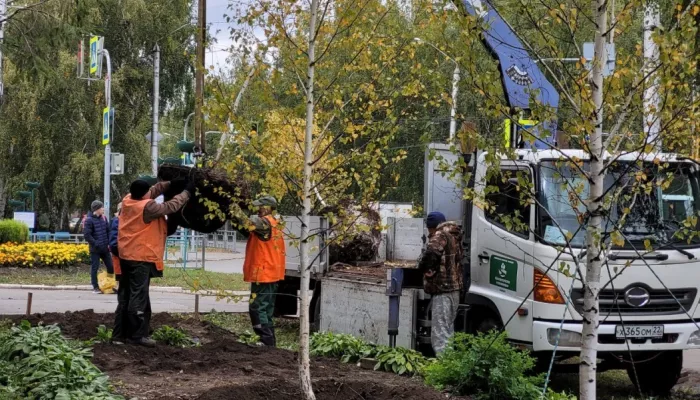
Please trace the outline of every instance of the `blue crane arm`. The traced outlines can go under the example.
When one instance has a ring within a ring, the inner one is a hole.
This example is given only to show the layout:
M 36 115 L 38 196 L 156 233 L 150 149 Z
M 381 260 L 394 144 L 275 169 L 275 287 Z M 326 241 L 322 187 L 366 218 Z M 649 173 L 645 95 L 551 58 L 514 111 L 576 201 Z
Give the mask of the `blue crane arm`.
M 485 45 L 493 57 L 498 60 L 502 83 L 507 103 L 513 109 L 530 110 L 530 102 L 533 91 L 537 91 L 535 97 L 538 104 L 548 106 L 556 113 L 559 101 L 559 94 L 552 84 L 548 80 L 531 57 L 520 40 L 491 5 L 487 1 L 473 0 L 462 0 L 467 12 L 482 19 L 485 25 L 483 40 Z M 542 139 L 546 144 L 539 140 L 535 142 L 535 148 L 548 148 L 555 143 L 557 125 L 556 120 L 543 123 L 541 127 L 550 133 L 547 138 Z M 536 127 L 535 133 L 536 135 L 540 127 Z

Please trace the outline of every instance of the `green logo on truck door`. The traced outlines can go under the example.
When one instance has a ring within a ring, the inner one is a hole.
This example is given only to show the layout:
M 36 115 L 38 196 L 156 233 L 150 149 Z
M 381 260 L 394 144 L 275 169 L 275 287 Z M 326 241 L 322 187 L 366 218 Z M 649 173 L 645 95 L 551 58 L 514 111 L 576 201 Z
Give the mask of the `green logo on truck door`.
M 517 263 L 516 261 L 496 256 L 490 256 L 490 284 L 498 286 L 512 291 L 516 291 L 517 285 Z

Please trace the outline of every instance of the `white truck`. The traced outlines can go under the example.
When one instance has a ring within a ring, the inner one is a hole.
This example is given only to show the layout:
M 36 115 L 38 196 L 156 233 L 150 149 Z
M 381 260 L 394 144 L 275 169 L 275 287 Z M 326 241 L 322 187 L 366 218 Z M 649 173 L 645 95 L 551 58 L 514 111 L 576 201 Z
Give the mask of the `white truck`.
M 455 330 L 473 333 L 503 328 L 512 344 L 529 350 L 547 367 L 554 353 L 558 371 L 567 367 L 559 363 L 580 353 L 583 297 L 581 277 L 585 272 L 584 230 L 580 229 L 579 212 L 569 201 L 570 190 L 561 182 L 577 182 L 576 173 L 565 167 L 555 167 L 562 153 L 549 150 L 517 150 L 518 160 L 501 160 L 500 167 L 503 173 L 518 172 L 536 188 L 536 204 L 522 205 L 518 196 L 513 196 L 515 181 L 486 178 L 485 152 L 476 157 L 474 187 L 478 195 L 488 186 L 497 186 L 499 190 L 485 196 L 497 206 L 491 213 L 461 199 L 461 192 L 434 161 L 426 160 L 427 179 L 426 212 L 439 209 L 449 220 L 460 221 L 464 229 L 465 265 L 469 273 L 470 288 L 463 295 Z M 613 246 L 600 280 L 605 284 L 600 295 L 599 369 L 635 369 L 642 391 L 660 393 L 669 391 L 680 377 L 683 350 L 700 347 L 700 327 L 694 320 L 699 315 L 697 270 L 700 266 L 700 240 L 673 242 L 649 252 L 644 250 L 644 241 L 649 238 L 668 239 L 678 228 L 678 222 L 700 211 L 700 183 L 697 164 L 691 160 L 662 155 L 668 166 L 663 173 L 673 175 L 672 184 L 665 190 L 651 193 L 648 199 L 637 199 L 657 208 L 655 213 L 641 206 L 634 206 L 622 231 L 628 238 L 623 246 Z M 421 271 L 410 267 L 401 269 L 401 278 L 391 271 L 388 279 L 332 272 L 323 276 L 317 320 L 320 329 L 353 334 L 377 343 L 396 344 L 430 353 L 430 296 L 423 292 Z M 424 224 L 419 218 L 391 221 L 388 250 L 406 257 L 417 256 Z M 610 182 L 635 178 L 637 159 L 647 159 L 641 166 L 654 167 L 653 156 L 630 154 L 619 159 L 619 172 L 610 174 Z M 516 209 L 526 222 L 524 226 L 507 228 L 498 218 L 503 214 L 512 215 Z M 445 158 L 454 157 L 444 145 L 433 145 Z M 566 150 L 565 154 L 587 160 L 582 150 Z M 392 315 L 391 292 L 400 298 Z M 645 218 L 661 218 L 662 224 L 646 224 Z M 578 364 L 568 364 L 568 368 L 577 368 Z M 569 236 L 569 246 L 563 246 Z

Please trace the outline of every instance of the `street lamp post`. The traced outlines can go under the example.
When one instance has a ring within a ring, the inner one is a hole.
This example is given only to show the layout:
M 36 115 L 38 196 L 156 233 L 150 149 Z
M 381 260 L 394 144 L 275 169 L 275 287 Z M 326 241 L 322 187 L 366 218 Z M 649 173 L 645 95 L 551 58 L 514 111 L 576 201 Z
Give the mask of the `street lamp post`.
M 416 37 L 413 41 L 426 44 L 432 47 L 455 64 L 452 81 L 452 90 L 451 97 L 452 101 L 450 113 L 450 118 L 449 139 L 451 143 L 453 141 L 456 134 L 456 115 L 458 92 L 458 86 L 460 79 L 460 70 L 459 63 L 435 45 L 420 38 Z
M 17 194 L 20 199 L 22 199 L 23 205 L 23 211 L 26 211 L 26 201 L 32 196 L 32 192 L 28 191 L 21 191 L 17 192 Z
M 31 209 L 33 213 L 35 211 L 34 206 L 34 191 L 38 189 L 41 185 L 37 182 L 25 182 L 25 185 L 30 189 L 31 193 Z
M 190 118 L 194 116 L 196 114 L 194 113 L 190 113 L 185 120 L 183 134 L 183 140 L 186 140 L 188 126 Z

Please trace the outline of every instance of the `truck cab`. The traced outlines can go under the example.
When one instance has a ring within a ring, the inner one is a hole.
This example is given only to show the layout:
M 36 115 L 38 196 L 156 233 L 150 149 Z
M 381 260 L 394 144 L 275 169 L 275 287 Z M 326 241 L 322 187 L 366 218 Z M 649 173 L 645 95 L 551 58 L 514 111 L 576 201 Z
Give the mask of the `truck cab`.
M 555 352 L 558 360 L 576 355 L 580 350 L 582 325 L 583 287 L 581 279 L 585 276 L 585 204 L 589 183 L 568 160 L 575 160 L 584 171 L 587 167 L 587 153 L 581 150 L 515 150 L 515 160 L 500 156 L 500 166 L 488 168 L 486 152 L 479 152 L 470 162 L 475 194 L 491 205 L 478 201 L 459 202 L 462 191 L 455 178 L 436 162 L 454 157 L 446 145 L 431 145 L 432 156 L 426 156 L 426 191 L 426 212 L 441 211 L 450 219 L 463 221 L 466 264 L 471 272 L 471 286 L 463 301 L 471 307 L 465 324 L 457 323 L 457 329 L 474 332 L 503 328 L 513 343 L 532 351 L 534 355 L 548 363 Z M 606 226 L 609 231 L 620 222 L 618 217 L 626 207 L 627 218 L 619 227 L 625 240 L 611 241 L 601 276 L 599 346 L 600 368 L 630 368 L 632 360 L 653 360 L 655 390 L 662 391 L 676 383 L 682 366 L 682 350 L 700 347 L 700 326 L 694 321 L 698 315 L 698 286 L 700 282 L 700 239 L 694 236 L 675 241 L 674 234 L 685 227 L 695 231 L 698 227 L 685 225 L 700 209 L 698 166 L 694 161 L 670 154 L 655 155 L 632 153 L 616 158 L 605 180 L 606 189 L 621 193 L 630 181 L 663 177 L 668 183 L 626 201 L 621 195 L 611 207 Z M 651 371 L 652 363 L 635 363 L 639 381 Z M 531 196 L 520 196 L 526 190 L 531 190 Z

